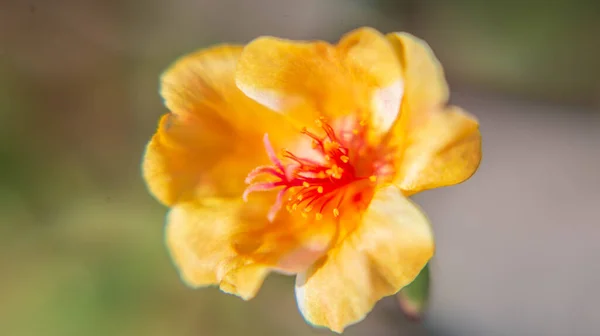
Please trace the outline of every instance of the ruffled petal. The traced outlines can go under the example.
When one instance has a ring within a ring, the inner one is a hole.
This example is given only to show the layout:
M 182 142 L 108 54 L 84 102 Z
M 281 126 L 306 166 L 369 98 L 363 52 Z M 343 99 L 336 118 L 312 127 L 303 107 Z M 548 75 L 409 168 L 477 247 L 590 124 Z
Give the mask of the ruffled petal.
M 236 46 L 219 46 L 191 54 L 178 61 L 162 76 L 161 93 L 170 112 L 162 118 L 157 131 L 147 147 L 143 162 L 143 175 L 151 192 L 162 202 L 167 205 L 209 195 L 225 196 L 240 195 L 245 188 L 244 179 L 247 173 L 258 165 L 268 162 L 261 141 L 263 134 L 268 132 L 275 143 L 283 141 L 290 135 L 288 125 L 283 118 L 250 99 L 237 89 L 234 82 L 234 70 L 242 47 Z
M 180 272 L 182 279 L 191 286 L 196 287 L 219 285 L 221 290 L 248 299 L 253 297 L 260 287 L 264 278 L 271 270 L 288 274 L 295 274 L 304 271 L 327 252 L 336 232 L 336 224 L 321 220 L 318 226 L 307 222 L 306 218 L 295 218 L 284 213 L 272 222 L 268 221 L 266 215 L 269 203 L 266 197 L 260 197 L 248 204 L 237 198 L 228 199 L 206 198 L 198 201 L 174 205 L 169 214 L 166 232 L 167 244 L 174 262 Z
M 430 112 L 442 107 L 447 103 L 449 95 L 449 91 L 442 66 L 428 44 L 424 41 L 408 33 L 391 33 L 386 36 L 395 49 L 398 58 L 401 64 L 404 83 L 404 94 L 402 102 L 401 111 L 403 122 L 409 127 L 418 122 L 422 116 L 426 116 Z
M 344 74 L 342 61 L 334 47 L 325 42 L 299 42 L 272 37 L 261 37 L 249 43 L 244 49 L 239 61 L 236 76 L 236 82 L 239 88 L 247 95 L 262 104 L 274 110 L 287 114 L 304 123 L 310 123 L 322 113 L 333 111 L 344 102 L 340 97 L 351 97 L 350 93 L 351 87 L 347 82 Z M 332 97 L 334 88 L 338 88 L 336 96 Z
M 450 107 L 446 111 L 434 113 L 420 127 L 411 129 L 407 136 L 407 146 L 399 164 L 398 178 L 397 183 L 407 196 L 423 190 L 452 185 L 460 183 L 471 177 L 478 168 L 481 158 L 481 136 L 477 121 L 471 116 L 457 107 Z
M 357 29 L 345 35 L 336 46 L 345 60 L 347 68 L 351 71 L 351 77 L 364 84 L 368 83 L 372 88 L 371 106 L 373 114 L 371 118 L 374 127 L 381 132 L 387 131 L 394 122 L 399 114 L 404 88 L 404 83 L 402 79 L 401 67 L 394 48 L 386 38 L 381 33 L 374 29 L 365 27 Z
M 240 194 L 245 186 L 244 181 L 245 174 L 252 168 L 251 164 L 257 161 L 252 160 L 245 164 L 227 166 L 228 162 L 246 157 L 246 153 L 251 152 L 260 157 L 260 151 L 251 140 L 246 141 L 249 145 L 247 151 L 243 151 L 233 137 L 227 137 L 231 132 L 230 126 L 224 123 L 217 123 L 203 124 L 197 118 L 191 117 L 186 118 L 173 114 L 168 114 L 162 117 L 157 132 L 146 147 L 142 168 L 144 178 L 151 193 L 164 204 L 171 205 L 183 201 L 190 200 L 212 194 L 224 196 Z
M 317 260 L 327 253 L 338 234 L 338 227 L 336 222 L 324 219 L 317 221 L 313 218 L 301 216 L 299 213 L 291 214 L 282 209 L 272 222 L 266 220 L 266 216 L 258 210 L 245 216 L 244 221 L 247 225 L 239 230 L 238 234 L 233 239 L 234 249 L 242 256 L 270 266 L 274 270 L 286 274 L 295 274 L 306 271 Z M 270 205 L 267 198 L 253 200 L 248 204 L 254 207 Z
M 184 282 L 194 287 L 217 285 L 224 291 L 241 297 L 246 300 L 255 296 L 269 270 L 267 266 L 239 255 L 233 246 L 233 238 L 239 232 L 241 224 L 240 215 L 243 210 L 243 205 L 239 200 L 205 199 L 200 203 L 186 203 L 177 205 L 171 209 L 167 219 L 166 236 L 167 246 Z
M 367 118 L 374 118 L 375 126 L 387 129 L 396 118 L 402 93 L 400 66 L 394 50 L 384 36 L 372 29 L 362 28 L 347 34 L 336 47 L 322 41 L 308 42 L 299 42 L 271 37 L 261 37 L 248 44 L 244 49 L 238 65 L 236 80 L 238 87 L 251 98 L 272 109 L 283 113 L 304 124 L 311 124 L 317 117 L 324 116 L 330 118 L 352 115 Z
M 263 132 L 265 127 L 262 123 L 256 123 L 257 118 L 266 121 L 281 121 L 277 114 L 272 113 L 244 95 L 237 87 L 234 80 L 235 70 L 243 47 L 232 45 L 220 45 L 195 52 L 181 58 L 165 71 L 161 78 L 160 92 L 165 102 L 166 107 L 173 113 L 180 115 L 192 114 L 203 121 L 206 117 L 210 121 L 219 120 L 230 125 L 232 129 L 238 132 L 247 133 L 255 131 Z M 265 126 L 271 126 L 272 130 L 278 130 L 270 125 Z
M 392 295 L 408 284 L 416 277 L 432 256 L 434 252 L 434 240 L 428 221 L 419 209 L 403 195 L 397 187 L 390 186 L 378 191 L 375 195 L 369 208 L 364 215 L 362 224 L 337 247 L 328 253 L 326 257 L 312 267 L 307 273 L 299 275 L 296 282 L 296 295 L 299 307 L 306 320 L 312 324 L 326 327 L 340 334 L 346 326 L 359 322 L 370 312 L 376 302 L 386 296 Z

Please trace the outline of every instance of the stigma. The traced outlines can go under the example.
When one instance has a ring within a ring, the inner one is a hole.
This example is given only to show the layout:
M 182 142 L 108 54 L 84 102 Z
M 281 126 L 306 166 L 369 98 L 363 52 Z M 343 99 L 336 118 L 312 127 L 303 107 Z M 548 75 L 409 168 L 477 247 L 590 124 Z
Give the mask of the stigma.
M 358 209 L 365 201 L 365 196 L 371 194 L 368 189 L 373 189 L 378 181 L 389 169 L 391 162 L 380 148 L 369 144 L 367 137 L 369 130 L 367 123 L 363 121 L 351 123 L 351 127 L 335 129 L 322 118 L 315 120 L 318 132 L 312 132 L 305 128 L 301 132 L 311 144 L 310 149 L 295 153 L 285 150 L 278 156 L 269 139 L 268 133 L 263 136 L 263 143 L 271 165 L 257 167 L 249 173 L 245 181 L 249 185 L 243 195 L 244 201 L 248 201 L 248 195 L 253 192 L 279 190 L 274 203 L 266 216 L 272 222 L 280 210 L 285 208 L 288 212 L 298 214 L 303 217 L 321 220 L 327 217 L 338 218 L 345 211 Z

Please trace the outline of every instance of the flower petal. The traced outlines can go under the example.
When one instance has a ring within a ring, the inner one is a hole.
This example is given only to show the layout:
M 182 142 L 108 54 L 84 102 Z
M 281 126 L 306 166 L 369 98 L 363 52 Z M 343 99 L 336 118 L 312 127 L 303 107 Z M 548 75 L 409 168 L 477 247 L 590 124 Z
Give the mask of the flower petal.
M 397 183 L 407 196 L 423 190 L 452 185 L 460 183 L 472 176 L 478 167 L 481 159 L 481 136 L 476 119 L 457 107 L 450 107 L 447 111 L 435 113 L 419 127 L 410 130 L 407 135 L 407 146 L 402 157 L 399 170 Z
M 420 116 L 426 114 L 432 110 L 445 105 L 448 100 L 449 95 L 449 91 L 442 66 L 426 42 L 414 36 L 407 33 L 392 33 L 387 35 L 388 39 L 394 47 L 401 64 L 404 81 L 404 97 L 402 103 L 402 117 L 406 119 L 411 119 L 409 125 L 419 121 Z
M 248 44 L 244 49 L 238 65 L 236 80 L 238 87 L 251 98 L 272 109 L 283 113 L 304 124 L 311 124 L 318 116 L 336 117 L 360 114 L 367 118 L 369 113 L 374 112 L 375 122 L 386 130 L 396 118 L 402 94 L 400 66 L 394 49 L 384 36 L 372 29 L 362 28 L 345 35 L 336 47 L 322 41 L 308 42 L 299 42 L 271 37 L 261 37 Z
M 179 269 L 182 279 L 191 286 L 198 287 L 213 285 L 219 285 L 223 291 L 240 296 L 244 299 L 249 299 L 255 296 L 269 270 L 267 266 L 256 263 L 249 259 L 240 256 L 233 247 L 232 240 L 239 230 L 241 224 L 238 214 L 243 210 L 243 206 L 239 200 L 205 199 L 200 203 L 186 203 L 177 205 L 172 208 L 168 216 L 166 231 L 167 245 L 175 264 Z
M 196 287 L 218 285 L 224 291 L 248 299 L 256 294 L 264 278 L 271 270 L 289 274 L 295 274 L 304 271 L 326 253 L 336 232 L 335 224 L 320 220 L 319 225 L 307 225 L 306 219 L 293 217 L 286 213 L 279 216 L 272 222 L 268 221 L 266 214 L 270 205 L 267 198 L 259 198 L 248 204 L 237 197 L 228 199 L 216 198 L 205 198 L 199 201 L 177 204 L 170 211 L 166 230 L 167 244 L 175 264 L 179 269 L 182 279 L 191 286 Z
M 396 119 L 399 113 L 403 92 L 403 83 L 400 64 L 392 44 L 379 32 L 371 28 L 359 28 L 345 35 L 340 41 L 337 46 L 345 60 L 346 65 L 352 72 L 352 77 L 365 83 L 371 82 L 375 89 L 371 98 L 373 115 L 371 119 L 376 127 L 382 132 L 386 132 Z
M 403 196 L 397 187 L 392 186 L 378 191 L 364 216 L 361 225 L 325 257 L 306 273 L 298 276 L 296 282 L 296 295 L 299 307 L 307 321 L 318 326 L 324 326 L 340 334 L 346 326 L 359 322 L 370 312 L 376 302 L 386 296 L 392 295 L 408 284 L 416 277 L 432 256 L 434 252 L 433 235 L 426 218 L 414 204 Z
M 248 226 L 234 237 L 234 248 L 241 256 L 269 265 L 272 269 L 285 274 L 295 274 L 306 271 L 312 264 L 323 256 L 330 249 L 332 242 L 336 236 L 338 227 L 335 222 L 326 220 L 316 221 L 310 218 L 305 218 L 299 214 L 291 215 L 286 212 L 281 212 L 272 223 L 260 218 L 251 219 L 247 217 Z
M 336 47 L 340 52 L 341 56 L 347 64 L 350 70 L 355 72 L 352 75 L 365 76 L 359 72 L 367 74 L 368 80 L 373 82 L 376 87 L 386 87 L 402 79 L 401 74 L 401 67 L 394 49 L 385 36 L 380 33 L 376 30 L 371 28 L 363 27 L 350 32 L 342 37 Z
M 243 153 L 235 145 L 232 138 L 226 139 L 225 134 L 231 134 L 230 126 L 221 122 L 213 122 L 208 125 L 200 123 L 196 118 L 184 118 L 174 114 L 168 114 L 162 117 L 157 132 L 147 146 L 142 167 L 144 178 L 151 192 L 164 204 L 171 205 L 179 201 L 192 199 L 218 191 L 222 195 L 232 194 L 244 188 L 243 174 L 252 168 L 238 166 L 224 167 L 224 162 L 235 153 Z M 225 176 L 231 177 L 218 179 L 218 175 Z
M 235 46 L 219 46 L 197 52 L 184 57 L 162 75 L 161 92 L 171 113 L 163 116 L 156 134 L 147 146 L 143 164 L 143 174 L 150 190 L 160 201 L 168 205 L 210 195 L 228 196 L 242 193 L 245 187 L 244 178 L 251 169 L 267 161 L 261 139 L 266 131 L 276 143 L 289 136 L 289 130 L 283 118 L 250 99 L 236 88 L 233 77 L 236 63 L 242 48 Z
M 246 132 L 260 126 L 255 122 L 257 117 L 269 119 L 275 118 L 276 115 L 258 105 L 237 89 L 234 79 L 236 66 L 242 50 L 242 46 L 222 45 L 201 50 L 183 57 L 176 62 L 162 74 L 160 92 L 165 102 L 166 107 L 172 112 L 179 115 L 192 114 L 201 119 L 207 117 L 212 120 L 218 118 L 232 126 L 237 131 Z
M 324 107 L 329 104 L 339 103 L 338 99 L 331 99 L 328 95 L 332 93 L 334 88 L 340 88 L 337 94 L 348 96 L 350 87 L 345 80 L 342 64 L 335 48 L 329 44 L 321 41 L 311 42 L 299 42 L 271 37 L 261 37 L 249 43 L 244 49 L 240 58 L 236 74 L 236 82 L 239 88 L 248 96 L 262 104 L 274 110 L 287 113 L 299 112 L 291 116 L 304 123 L 310 123 L 319 115 L 319 111 L 335 111 L 335 109 Z

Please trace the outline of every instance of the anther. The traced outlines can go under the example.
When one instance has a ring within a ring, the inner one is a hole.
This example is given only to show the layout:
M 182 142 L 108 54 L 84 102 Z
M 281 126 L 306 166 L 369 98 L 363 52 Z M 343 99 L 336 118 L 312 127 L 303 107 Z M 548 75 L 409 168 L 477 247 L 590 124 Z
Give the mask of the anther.
M 333 211 L 333 213 L 334 217 L 338 217 L 340 214 L 340 213 L 338 208 L 334 208 Z

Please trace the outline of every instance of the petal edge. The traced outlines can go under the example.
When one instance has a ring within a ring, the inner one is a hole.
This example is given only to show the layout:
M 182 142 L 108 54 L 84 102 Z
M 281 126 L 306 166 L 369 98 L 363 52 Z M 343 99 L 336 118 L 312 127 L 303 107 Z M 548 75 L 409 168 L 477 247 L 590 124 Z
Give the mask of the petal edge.
M 434 114 L 419 127 L 409 131 L 407 141 L 408 143 L 401 160 L 397 183 L 407 196 L 424 190 L 453 185 L 461 183 L 470 178 L 478 168 L 481 160 L 481 136 L 478 122 L 470 115 L 460 108 L 452 106 L 445 111 L 440 111 Z
M 299 275 L 296 281 L 296 295 L 298 306 L 306 320 L 313 325 L 326 327 L 340 334 L 348 326 L 362 320 L 371 310 L 376 302 L 386 296 L 392 295 L 414 280 L 433 255 L 434 251 L 433 235 L 427 219 L 415 205 L 402 195 L 398 187 L 390 186 L 378 192 L 365 216 L 363 223 L 335 249 L 305 274 Z

